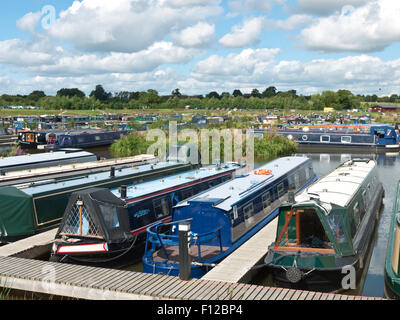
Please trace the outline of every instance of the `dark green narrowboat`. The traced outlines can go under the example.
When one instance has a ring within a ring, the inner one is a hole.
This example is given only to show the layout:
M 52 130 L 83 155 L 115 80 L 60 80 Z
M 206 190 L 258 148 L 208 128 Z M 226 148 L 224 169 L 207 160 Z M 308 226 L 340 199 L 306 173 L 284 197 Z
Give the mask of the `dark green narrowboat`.
M 385 263 L 384 277 L 385 279 L 385 285 L 384 287 L 385 297 L 391 299 L 400 299 L 400 231 L 400 200 L 399 196 L 400 188 L 400 180 L 397 186 L 396 196 L 393 207 L 393 215 L 391 224 L 388 244 Z
M 275 284 L 282 287 L 305 290 L 328 292 L 337 292 L 346 289 L 353 289 L 360 279 L 364 269 L 373 237 L 373 232 L 378 221 L 384 193 L 383 187 L 377 177 L 377 167 L 375 161 L 367 159 L 356 159 L 345 162 L 326 176 L 314 183 L 290 203 L 282 204 L 279 213 L 276 240 L 269 248 L 265 261 L 266 266 L 271 273 Z
M 61 221 L 70 196 L 74 192 L 80 191 L 89 188 L 115 188 L 127 184 L 133 184 L 170 175 L 175 173 L 187 171 L 198 167 L 198 164 L 185 163 L 173 161 L 167 161 L 118 169 L 72 177 L 56 179 L 52 179 L 30 183 L 24 185 L 0 187 L 0 242 L 5 243 L 11 242 L 45 231 L 58 226 Z

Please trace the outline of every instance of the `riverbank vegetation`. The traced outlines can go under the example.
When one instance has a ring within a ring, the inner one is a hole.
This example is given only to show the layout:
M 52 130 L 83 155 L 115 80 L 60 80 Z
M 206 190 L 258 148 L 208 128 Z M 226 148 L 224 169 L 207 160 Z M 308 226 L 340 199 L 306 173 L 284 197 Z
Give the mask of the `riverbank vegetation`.
M 109 110 L 156 109 L 168 109 L 172 110 L 183 109 L 188 106 L 199 109 L 215 109 L 219 108 L 240 109 L 286 109 L 309 110 L 323 110 L 326 106 L 337 110 L 365 108 L 370 103 L 400 103 L 400 97 L 395 94 L 381 98 L 376 95 L 357 95 L 348 90 L 332 91 L 328 90 L 311 95 L 299 95 L 296 90 L 279 91 L 273 85 L 263 90 L 254 89 L 249 93 L 243 93 L 238 89 L 228 92 L 219 93 L 214 91 L 204 95 L 197 95 L 189 96 L 181 93 L 179 89 L 173 90 L 170 95 L 159 95 L 158 90 L 150 89 L 144 92 L 124 91 L 112 93 L 105 90 L 102 85 L 98 85 L 88 96 L 82 91 L 77 88 L 61 88 L 55 96 L 48 96 L 42 91 L 34 91 L 28 95 L 12 95 L 4 94 L 0 96 L 0 106 L 38 106 L 45 110 Z
M 285 137 L 277 135 L 272 133 L 273 134 L 267 134 L 262 138 L 255 137 L 253 149 L 254 151 L 254 159 L 257 160 L 269 161 L 278 157 L 287 156 L 291 155 L 296 152 L 297 148 L 296 142 L 290 140 Z M 111 154 L 115 157 L 128 157 L 148 153 L 148 148 L 155 142 L 150 142 L 146 140 L 146 137 L 134 132 L 129 135 L 115 142 L 110 148 Z M 221 136 L 219 142 L 220 154 L 215 157 L 224 160 L 224 153 L 226 142 Z M 246 158 L 246 154 L 248 146 L 246 144 L 246 135 L 242 133 L 242 159 Z M 213 146 L 211 139 L 207 140 L 209 144 L 208 148 L 210 160 L 208 161 L 212 162 Z M 201 137 L 200 131 L 197 131 L 199 151 L 202 150 L 201 141 L 200 137 Z M 231 160 L 237 161 L 234 153 L 235 147 L 232 143 L 232 153 Z M 166 151 L 169 147 L 169 138 L 167 133 L 166 136 Z M 189 139 L 185 141 L 178 141 L 178 143 L 182 143 L 189 142 Z M 159 154 L 154 154 L 162 158 L 164 155 Z M 233 131 L 232 134 L 232 141 L 234 141 L 233 136 Z

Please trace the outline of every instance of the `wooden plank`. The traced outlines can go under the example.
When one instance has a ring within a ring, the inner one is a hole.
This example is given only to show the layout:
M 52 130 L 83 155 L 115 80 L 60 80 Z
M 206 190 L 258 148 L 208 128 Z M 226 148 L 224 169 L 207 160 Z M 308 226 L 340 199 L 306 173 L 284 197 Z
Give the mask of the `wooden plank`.
M 265 288 L 261 286 L 257 286 L 253 292 L 248 296 L 246 300 L 254 300 L 257 295 Z
M 305 300 L 313 300 L 313 298 L 315 294 L 315 292 L 308 292 L 308 293 L 305 298 Z
M 181 299 L 189 292 L 199 285 L 200 281 L 201 280 L 190 280 L 192 281 L 187 281 L 186 285 L 179 290 L 175 292 L 175 293 L 171 295 L 171 298 L 176 299 Z
M 281 292 L 276 298 L 276 300 L 287 300 L 284 298 L 288 295 L 290 295 L 293 294 L 289 292 L 290 290 L 286 288 L 284 288 L 284 290 L 283 288 Z
M 194 291 L 192 295 L 188 298 L 191 300 L 202 300 L 198 298 L 204 293 L 209 291 L 207 290 L 211 287 L 213 287 L 212 284 L 214 282 L 207 280 L 203 280 L 202 278 L 202 285 L 198 290 Z
M 78 282 L 78 284 L 81 279 L 83 280 L 87 278 L 88 276 L 87 269 L 83 267 L 73 266 L 69 269 L 63 269 L 61 273 L 57 273 L 57 275 L 55 281 L 57 283 L 71 285 Z
M 107 269 L 100 269 L 96 272 L 91 273 L 85 275 L 87 276 L 83 279 L 80 277 L 78 282 L 78 279 L 74 277 L 70 280 L 72 284 L 77 285 L 81 287 L 93 287 L 93 283 L 94 284 L 98 281 L 99 281 L 104 277 L 108 275 L 110 271 Z
M 203 300 L 219 300 L 222 294 L 229 293 L 233 286 L 231 283 L 224 283 L 220 282 L 222 283 L 218 283 L 219 285 L 217 290 L 211 294 L 209 294 L 206 296 L 205 296 Z
M 197 280 L 197 285 L 191 289 L 185 294 L 182 293 L 181 298 L 185 300 L 189 300 L 191 296 L 195 295 L 195 294 L 201 290 L 203 290 L 201 289 L 207 285 L 207 283 L 203 280 Z
M 253 300 L 262 300 L 265 296 L 267 300 L 275 290 L 273 288 L 267 287 L 263 287 L 259 292 L 254 298 Z
M 131 272 L 123 275 L 117 280 L 113 282 L 113 283 L 109 285 L 108 289 L 114 291 L 120 291 L 121 293 L 120 287 L 121 287 L 129 281 L 130 281 L 136 278 L 141 274 L 136 272 Z
M 241 298 L 245 295 L 247 291 L 251 290 L 252 286 L 253 287 L 252 285 L 244 284 L 242 286 L 232 298 L 234 299 L 232 300 L 241 300 Z
M 209 286 L 208 287 L 204 289 L 204 291 L 198 294 L 197 297 L 198 300 L 205 300 L 207 296 L 208 297 L 211 296 L 220 288 L 221 284 L 221 282 L 214 281 L 210 280 L 205 280 L 209 282 Z
M 118 291 L 124 292 L 129 288 L 133 286 L 133 284 L 142 282 L 147 276 L 148 275 L 144 273 L 140 273 L 138 276 L 131 279 L 124 284 L 122 285 L 118 289 Z
M 186 282 L 182 280 L 178 279 L 178 280 L 175 286 L 171 286 L 171 288 L 166 288 L 166 290 L 165 291 L 161 293 L 161 296 L 169 298 L 173 294 L 178 290 L 185 285 Z
M 248 296 L 249 298 L 257 288 L 257 287 L 258 286 L 254 285 L 250 287 L 249 290 L 245 291 L 247 292 L 238 300 L 248 300 Z
M 115 273 L 110 273 L 110 274 L 105 276 L 101 278 L 97 281 L 92 284 L 91 286 L 99 289 L 103 289 L 107 288 L 114 283 L 114 282 L 119 280 L 122 275 L 124 275 L 125 272 L 123 271 L 119 271 Z
M 143 274 L 145 275 L 141 280 L 140 282 L 136 283 L 131 286 L 126 288 L 125 291 L 131 293 L 139 293 L 141 288 L 151 285 L 157 278 L 158 280 L 158 275 L 150 274 Z
M 302 291 L 299 297 L 298 296 L 298 300 L 305 300 L 306 296 L 308 295 L 308 291 Z
M 277 297 L 281 294 L 284 289 L 280 288 L 270 288 L 262 298 L 259 299 L 266 300 L 276 300 Z
M 294 294 L 293 295 L 291 300 L 298 300 L 298 299 L 302 293 L 302 291 L 300 290 L 296 290 Z
M 161 284 L 167 280 L 168 280 L 167 276 L 158 275 L 158 276 L 155 280 L 151 285 L 152 286 L 146 286 L 141 288 L 136 291 L 139 292 L 144 295 L 148 293 L 146 292 L 152 291 L 156 288 L 157 288 L 163 285 Z
M 320 300 L 320 299 L 322 295 L 322 293 L 318 292 L 316 292 L 313 298 L 313 300 Z
M 163 285 L 157 288 L 154 288 L 154 290 L 149 291 L 149 295 L 150 294 L 154 296 L 160 296 L 162 292 L 165 292 L 166 290 L 167 289 L 175 287 L 179 280 L 175 277 L 168 277 L 170 276 L 166 277 L 167 281 L 168 282 L 163 283 Z

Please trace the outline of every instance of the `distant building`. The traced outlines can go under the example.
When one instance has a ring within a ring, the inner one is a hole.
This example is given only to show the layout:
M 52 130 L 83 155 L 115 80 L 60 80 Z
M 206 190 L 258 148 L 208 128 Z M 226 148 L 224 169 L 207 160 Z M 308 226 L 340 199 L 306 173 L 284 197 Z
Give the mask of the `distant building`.
M 392 105 L 376 105 L 368 109 L 368 112 L 397 112 L 399 107 Z

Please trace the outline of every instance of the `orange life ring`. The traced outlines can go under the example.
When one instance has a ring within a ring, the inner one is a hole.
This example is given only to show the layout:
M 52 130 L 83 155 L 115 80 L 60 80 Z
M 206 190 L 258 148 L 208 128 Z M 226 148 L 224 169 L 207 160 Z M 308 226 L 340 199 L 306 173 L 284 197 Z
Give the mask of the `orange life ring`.
M 268 175 L 272 174 L 272 170 L 260 169 L 256 170 L 254 172 L 255 175 Z

